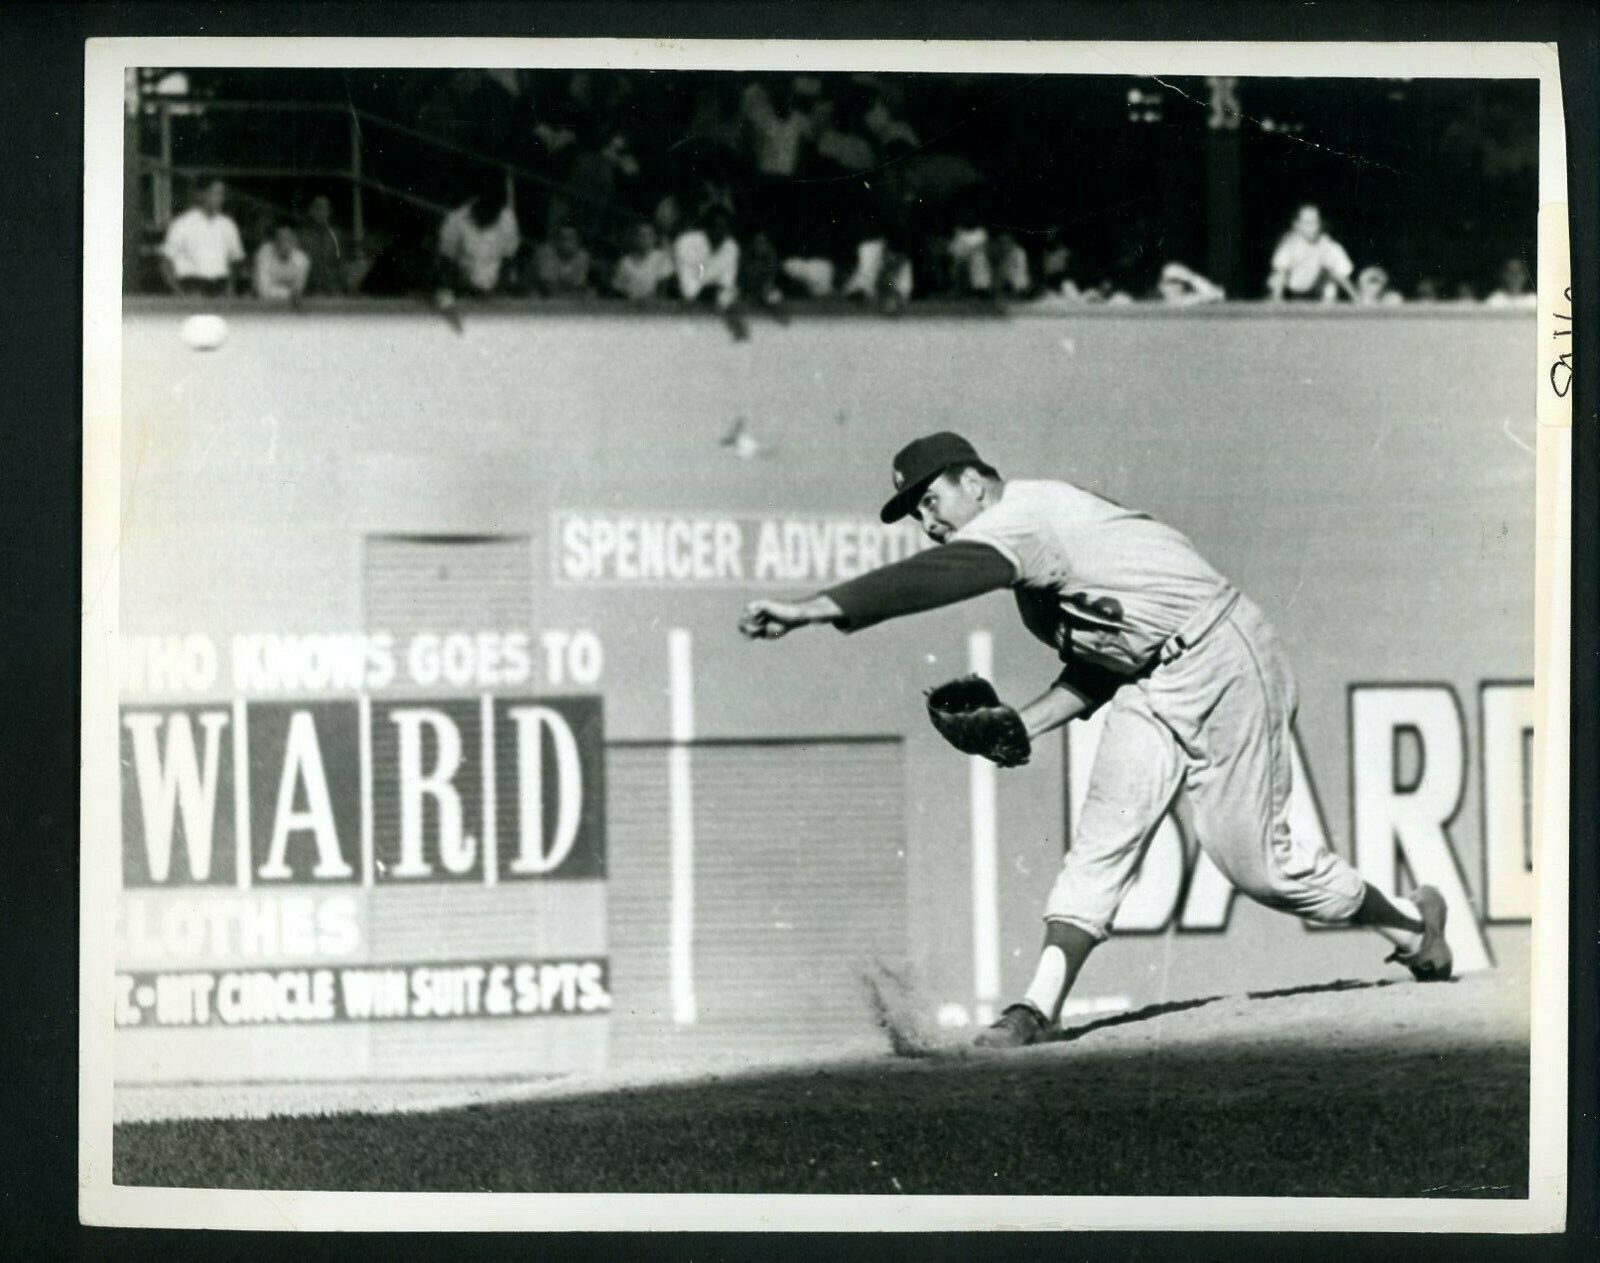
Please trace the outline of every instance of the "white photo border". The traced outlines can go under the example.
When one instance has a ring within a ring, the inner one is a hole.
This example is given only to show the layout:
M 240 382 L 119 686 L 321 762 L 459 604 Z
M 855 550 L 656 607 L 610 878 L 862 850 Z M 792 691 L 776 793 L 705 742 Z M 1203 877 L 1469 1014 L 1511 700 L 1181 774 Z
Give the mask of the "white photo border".
M 608 39 L 270 38 L 92 38 L 85 47 L 83 604 L 81 848 L 79 1214 L 88 1225 L 327 1230 L 737 1231 L 1060 1229 L 1557 1232 L 1564 1226 L 1567 1188 L 1568 800 L 1571 506 L 1571 403 L 1548 389 L 1550 328 L 1570 284 L 1566 150 L 1557 48 L 1543 43 L 982 42 Z M 125 69 L 141 65 L 201 65 L 221 67 L 506 67 L 1090 74 L 1533 79 L 1540 84 L 1538 319 L 1538 552 L 1536 570 L 1536 690 L 1539 720 L 1535 760 L 1537 911 L 1533 920 L 1532 1063 L 1529 1194 L 1526 1200 L 1148 1197 L 336 1193 L 127 1187 L 112 1184 L 112 926 L 118 774 L 116 733 L 121 441 L 121 206 Z

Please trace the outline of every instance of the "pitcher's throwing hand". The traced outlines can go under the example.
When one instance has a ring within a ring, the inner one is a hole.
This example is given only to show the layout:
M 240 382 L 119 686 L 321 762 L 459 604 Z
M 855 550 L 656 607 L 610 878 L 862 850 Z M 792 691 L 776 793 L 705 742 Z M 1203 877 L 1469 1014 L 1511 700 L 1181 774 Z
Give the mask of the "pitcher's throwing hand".
M 740 632 L 748 639 L 778 639 L 796 628 L 819 622 L 830 622 L 842 616 L 842 610 L 828 597 L 818 597 L 804 602 L 788 602 L 766 599 L 755 600 L 746 605 L 738 623 Z

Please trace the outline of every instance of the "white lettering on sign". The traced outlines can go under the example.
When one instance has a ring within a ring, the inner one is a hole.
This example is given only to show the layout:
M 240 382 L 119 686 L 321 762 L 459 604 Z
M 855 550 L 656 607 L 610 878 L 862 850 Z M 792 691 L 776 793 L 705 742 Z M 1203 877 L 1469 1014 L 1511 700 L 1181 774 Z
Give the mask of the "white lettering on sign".
M 541 646 L 544 650 L 547 682 L 558 686 L 569 682 L 584 685 L 596 684 L 602 674 L 604 657 L 601 642 L 594 632 L 584 629 L 570 632 L 553 628 L 541 634 Z
M 334 968 L 235 969 L 158 972 L 133 971 L 116 975 L 114 1016 L 117 1027 L 158 1026 L 305 1024 L 350 1021 L 419 1020 L 604 1013 L 612 1007 L 604 960 L 483 961 Z
M 335 1001 L 335 976 L 331 969 L 274 972 L 231 972 L 221 974 L 216 981 L 216 1011 L 221 1022 L 230 1025 L 247 1025 L 284 1022 L 328 1022 L 338 1017 Z M 158 977 L 158 985 L 169 976 Z
M 527 683 L 532 673 L 531 639 L 527 632 L 491 632 L 442 634 L 427 632 L 413 636 L 406 655 L 408 677 L 412 683 L 423 685 L 443 683 L 459 687 L 492 687 Z
M 170 871 L 174 830 L 180 812 L 191 879 L 200 883 L 210 878 L 222 731 L 230 721 L 228 711 L 204 711 L 195 716 L 203 732 L 203 757 L 197 757 L 190 717 L 186 712 L 125 714 L 124 723 L 130 733 L 148 869 L 152 881 L 166 882 Z M 164 725 L 167 733 L 164 754 L 158 744 L 158 734 Z
M 209 637 L 199 634 L 168 636 L 136 635 L 124 637 L 121 642 L 120 671 L 121 688 L 125 693 L 164 694 L 201 693 L 214 686 L 218 673 L 218 657 L 215 645 Z
M 567 581 L 682 582 L 738 581 L 744 578 L 741 554 L 742 533 L 739 523 L 730 519 L 673 517 L 655 518 L 572 515 L 565 517 L 558 532 L 560 543 L 559 576 Z
M 576 739 L 565 717 L 554 709 L 541 706 L 513 707 L 509 713 L 517 729 L 520 823 L 518 852 L 510 867 L 513 874 L 528 875 L 548 873 L 559 867 L 574 846 L 581 817 L 582 795 L 582 768 Z M 547 849 L 544 835 L 545 793 L 541 731 L 548 731 L 555 759 L 558 783 L 556 821 Z
M 291 715 L 268 856 L 256 873 L 262 880 L 289 880 L 294 875 L 285 858 L 290 834 L 302 830 L 310 831 L 319 858 L 312 872 L 317 878 L 334 879 L 351 876 L 354 871 L 342 855 L 326 775 L 312 713 L 300 709 Z M 299 786 L 304 785 L 308 805 L 303 811 L 295 808 Z
M 241 693 L 295 693 L 387 687 L 395 678 L 393 636 L 382 632 L 369 635 L 352 633 L 293 635 L 267 634 L 244 634 L 233 636 L 231 644 L 233 687 Z
M 1350 707 L 1355 863 L 1364 878 L 1386 894 L 1399 894 L 1399 865 L 1402 858 L 1414 882 L 1435 886 L 1458 915 L 1451 920 L 1451 943 L 1460 973 L 1483 969 L 1492 964 L 1480 926 L 1470 911 L 1473 905 L 1455 857 L 1449 826 L 1461 802 L 1466 782 L 1465 723 L 1452 688 L 1442 686 L 1363 686 L 1352 689 Z M 1415 767 L 1402 785 L 1402 737 L 1415 749 Z
M 113 926 L 118 959 L 153 964 L 235 959 L 261 961 L 293 957 L 337 958 L 352 955 L 361 944 L 357 903 L 353 896 L 179 894 L 127 891 L 119 901 Z
M 241 696 L 332 694 L 382 690 L 398 682 L 425 686 L 447 685 L 465 689 L 510 688 L 530 683 L 535 678 L 537 647 L 547 652 L 549 682 L 598 683 L 603 659 L 599 637 L 589 629 L 424 631 L 397 646 L 391 633 L 235 634 L 229 641 L 231 690 Z M 125 637 L 121 643 L 121 689 L 125 699 L 196 698 L 219 686 L 218 653 L 212 638 L 198 634 Z M 739 567 L 737 526 L 715 547 L 731 552 L 735 572 Z M 693 579 L 693 567 L 684 576 Z
M 393 711 L 390 716 L 398 731 L 399 765 L 399 787 L 401 806 L 400 857 L 393 876 L 405 878 L 430 876 L 433 870 L 423 855 L 423 800 L 433 798 L 439 814 L 439 853 L 442 864 L 453 873 L 470 871 L 476 854 L 476 839 L 464 835 L 462 800 L 452 781 L 462 760 L 462 741 L 458 728 L 444 712 L 430 708 L 409 708 Z M 432 768 L 423 768 L 423 729 L 430 731 L 438 751 Z
M 343 969 L 340 975 L 340 984 L 345 1013 L 352 1019 L 363 1020 L 406 1017 L 408 1013 L 408 976 L 405 968 L 381 969 Z
M 556 514 L 554 571 L 557 583 L 643 585 L 841 582 L 934 545 L 912 524 L 885 525 L 872 518 L 822 517 L 719 517 L 707 515 L 560 513 Z

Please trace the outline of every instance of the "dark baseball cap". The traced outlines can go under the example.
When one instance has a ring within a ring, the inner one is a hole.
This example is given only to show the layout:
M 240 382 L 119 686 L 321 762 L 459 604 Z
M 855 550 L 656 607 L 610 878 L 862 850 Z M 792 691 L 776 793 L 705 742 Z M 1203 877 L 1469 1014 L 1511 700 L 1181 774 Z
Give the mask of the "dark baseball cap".
M 952 432 L 939 432 L 915 440 L 899 451 L 893 459 L 893 477 L 896 493 L 880 510 L 880 520 L 891 523 L 906 517 L 917 503 L 930 483 L 952 466 L 968 463 L 983 463 L 973 446 L 963 437 Z

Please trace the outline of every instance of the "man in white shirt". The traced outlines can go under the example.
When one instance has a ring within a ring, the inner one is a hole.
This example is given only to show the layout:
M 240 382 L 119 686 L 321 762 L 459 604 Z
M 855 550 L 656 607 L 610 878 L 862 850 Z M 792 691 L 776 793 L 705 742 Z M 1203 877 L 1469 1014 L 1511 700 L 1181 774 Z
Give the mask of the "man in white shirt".
M 1341 290 L 1352 301 L 1359 299 L 1352 281 L 1353 265 L 1344 248 L 1324 231 L 1318 206 L 1307 204 L 1299 208 L 1289 232 L 1283 237 L 1273 255 L 1267 289 L 1274 300 L 1292 299 L 1334 301 Z
M 708 294 L 712 296 L 718 309 L 724 311 L 732 307 L 738 296 L 739 245 L 732 236 L 728 213 L 720 207 L 713 207 L 701 216 L 701 225 L 683 232 L 674 242 L 674 260 L 681 296 L 687 301 L 698 301 Z
M 174 294 L 192 293 L 219 296 L 233 294 L 234 270 L 246 257 L 237 225 L 223 210 L 227 189 L 222 181 L 214 180 L 200 189 L 195 205 L 172 220 L 168 227 L 161 249 L 160 267 L 164 282 Z
M 275 225 L 273 238 L 262 243 L 255 257 L 255 290 L 258 298 L 273 301 L 295 301 L 305 293 L 311 270 L 311 259 L 300 247 L 294 228 L 287 221 L 281 221 Z
M 520 245 L 520 235 L 516 215 L 497 179 L 471 200 L 449 213 L 442 221 L 438 241 L 438 253 L 445 266 L 448 283 L 478 294 L 492 293 L 499 287 L 503 267 L 516 253 Z
M 630 301 L 642 301 L 657 297 L 663 282 L 674 276 L 674 264 L 666 250 L 659 245 L 655 227 L 647 222 L 641 221 L 634 226 L 630 236 L 628 250 L 618 259 L 613 273 L 611 285 L 613 292 Z

